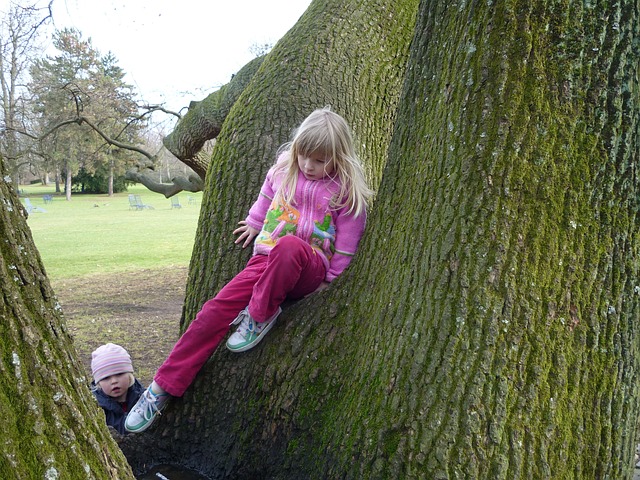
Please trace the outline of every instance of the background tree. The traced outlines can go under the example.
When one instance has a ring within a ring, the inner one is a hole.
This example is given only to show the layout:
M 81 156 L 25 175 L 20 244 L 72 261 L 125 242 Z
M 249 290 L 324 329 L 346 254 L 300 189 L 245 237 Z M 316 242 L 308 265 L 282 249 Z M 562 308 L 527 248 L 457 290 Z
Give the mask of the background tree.
M 29 69 L 39 46 L 39 36 L 41 28 L 50 18 L 49 6 L 43 9 L 32 5 L 21 5 L 11 2 L 0 20 L 0 82 L 1 94 L 0 111 L 2 135 L 0 135 L 0 152 L 4 157 L 11 176 L 15 184 L 19 184 L 20 170 L 31 164 L 34 158 L 30 151 L 29 138 L 18 135 L 17 130 L 25 129 L 30 122 L 29 96 L 26 87 Z
M 72 178 L 81 168 L 91 176 L 97 172 L 108 178 L 108 193 L 113 194 L 113 178 L 115 174 L 124 175 L 128 165 L 134 163 L 134 158 L 128 154 L 113 155 L 114 150 L 105 141 L 105 136 L 114 141 L 135 145 L 140 142 L 140 131 L 143 125 L 138 120 L 137 108 L 132 87 L 124 82 L 124 73 L 111 53 L 103 56 L 91 46 L 91 40 L 83 40 L 78 30 L 66 29 L 55 33 L 54 44 L 59 51 L 59 55 L 36 61 L 31 71 L 32 80 L 30 86 L 34 96 L 35 111 L 38 115 L 38 138 L 41 147 L 48 157 L 58 162 L 57 168 L 65 173 L 65 189 L 68 200 L 71 194 Z M 136 121 L 131 121 L 132 117 L 136 117 Z
M 296 26 L 279 42 L 231 110 L 218 137 L 209 169 L 185 306 L 186 321 L 246 260 L 234 250 L 231 231 L 253 200 L 276 148 L 310 109 L 329 102 L 352 123 L 375 185 L 388 154 L 388 160 L 363 244 L 352 268 L 329 289 L 286 310 L 265 344 L 240 357 L 219 349 L 183 399 L 173 402 L 155 430 L 129 440 L 124 448 L 132 462 L 178 460 L 199 467 L 215 478 L 511 478 L 625 478 L 631 475 L 638 409 L 638 214 L 639 99 L 638 94 L 639 27 L 637 2 L 472 2 L 456 4 L 422 1 L 398 111 L 395 102 L 408 38 L 414 11 L 412 2 L 314 2 Z M 393 142 L 387 139 L 398 112 Z
M 87 98 L 89 105 L 83 108 L 84 115 L 89 116 L 93 125 L 106 135 L 117 141 L 134 145 L 142 143 L 141 131 L 147 126 L 138 118 L 138 106 L 134 100 L 135 95 L 132 86 L 127 84 L 124 79 L 125 73 L 118 65 L 114 55 L 109 53 L 99 59 L 88 85 Z M 83 166 L 84 170 L 95 176 L 107 177 L 107 193 L 112 196 L 114 192 L 114 179 L 117 175 L 123 181 L 126 170 L 136 162 L 136 156 L 129 151 L 124 149 L 112 148 L 97 132 L 93 131 L 95 149 Z

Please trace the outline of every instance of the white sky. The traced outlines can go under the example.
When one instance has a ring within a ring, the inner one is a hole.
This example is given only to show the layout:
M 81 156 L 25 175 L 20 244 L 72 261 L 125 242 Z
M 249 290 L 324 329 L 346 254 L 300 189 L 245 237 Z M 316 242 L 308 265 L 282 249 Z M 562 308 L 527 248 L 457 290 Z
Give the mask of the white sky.
M 126 81 L 135 86 L 142 99 L 150 103 L 165 103 L 167 107 L 176 111 L 185 106 L 192 100 L 199 100 L 229 81 L 231 76 L 256 55 L 250 52 L 251 45 L 274 44 L 294 25 L 312 0 L 54 0 L 53 13 L 56 28 L 75 27 L 81 32 L 84 39 L 91 38 L 93 46 L 103 55 L 111 51 L 118 61 L 118 65 L 127 73 Z M 4 11 L 9 0 L 0 0 L 0 9 Z M 33 4 L 31 0 L 18 0 L 22 5 Z

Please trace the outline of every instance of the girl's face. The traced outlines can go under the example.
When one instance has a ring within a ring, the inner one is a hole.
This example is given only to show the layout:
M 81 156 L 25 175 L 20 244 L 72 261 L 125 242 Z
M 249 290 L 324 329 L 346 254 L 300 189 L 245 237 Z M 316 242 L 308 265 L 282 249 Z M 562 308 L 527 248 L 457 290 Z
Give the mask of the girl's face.
M 116 374 L 100 380 L 99 384 L 104 393 L 120 402 L 126 401 L 127 392 L 130 385 L 130 373 L 126 372 L 124 373 Z
M 298 166 L 307 180 L 320 180 L 327 176 L 332 174 L 334 170 L 334 163 L 332 159 L 328 157 L 323 153 L 319 152 L 315 152 L 308 154 L 298 154 L 297 158 Z

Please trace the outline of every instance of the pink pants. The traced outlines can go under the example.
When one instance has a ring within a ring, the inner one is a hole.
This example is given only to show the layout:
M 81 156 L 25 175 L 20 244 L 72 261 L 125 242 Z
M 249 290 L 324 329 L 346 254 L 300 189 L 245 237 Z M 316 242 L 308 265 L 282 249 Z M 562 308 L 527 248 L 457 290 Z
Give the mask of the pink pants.
M 307 243 L 295 236 L 290 235 L 280 238 L 268 256 L 256 255 L 251 258 L 245 268 L 225 286 L 219 292 L 214 298 L 206 302 L 174 347 L 171 353 L 156 373 L 154 380 L 172 396 L 182 396 L 197 374 L 227 333 L 231 323 L 244 308 L 248 305 L 250 315 L 258 322 L 264 321 L 272 316 L 286 298 L 300 298 L 316 290 L 325 277 L 326 271 L 322 258 Z

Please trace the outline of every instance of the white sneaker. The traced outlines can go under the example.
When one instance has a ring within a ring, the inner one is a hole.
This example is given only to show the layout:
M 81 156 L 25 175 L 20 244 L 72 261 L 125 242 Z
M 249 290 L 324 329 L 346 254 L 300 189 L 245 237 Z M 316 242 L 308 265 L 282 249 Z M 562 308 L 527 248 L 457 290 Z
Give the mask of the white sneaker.
M 279 306 L 277 312 L 270 318 L 264 322 L 256 322 L 250 315 L 247 308 L 241 311 L 237 318 L 233 321 L 231 325 L 240 325 L 235 333 L 230 336 L 226 344 L 227 348 L 234 352 L 244 352 L 256 346 L 268 332 L 274 324 L 276 319 L 282 311 Z
M 141 396 L 138 401 L 130 411 L 125 420 L 125 428 L 128 432 L 137 433 L 143 432 L 150 427 L 156 418 L 160 415 L 162 410 L 166 405 L 170 397 L 169 393 L 159 394 L 155 394 L 151 389 L 150 385 Z

